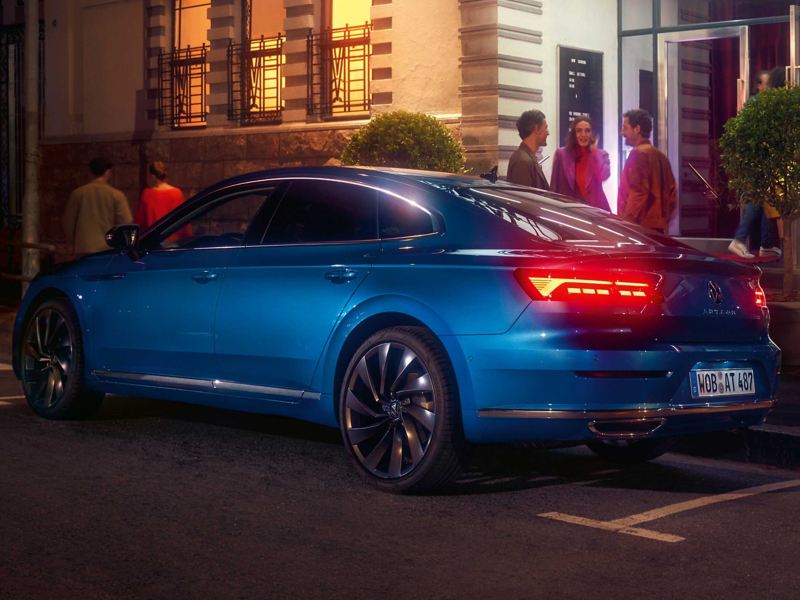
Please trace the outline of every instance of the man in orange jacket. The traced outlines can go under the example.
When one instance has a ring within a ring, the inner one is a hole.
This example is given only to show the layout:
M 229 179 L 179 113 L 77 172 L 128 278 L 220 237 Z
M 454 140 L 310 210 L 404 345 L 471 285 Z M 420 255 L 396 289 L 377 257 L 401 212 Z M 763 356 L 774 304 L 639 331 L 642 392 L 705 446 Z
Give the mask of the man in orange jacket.
M 668 158 L 652 145 L 649 138 L 652 130 L 652 118 L 646 111 L 639 109 L 629 111 L 624 114 L 621 134 L 627 145 L 633 147 L 622 172 L 618 196 L 618 213 L 622 218 L 663 233 L 667 233 L 668 223 L 676 207 L 676 186 Z

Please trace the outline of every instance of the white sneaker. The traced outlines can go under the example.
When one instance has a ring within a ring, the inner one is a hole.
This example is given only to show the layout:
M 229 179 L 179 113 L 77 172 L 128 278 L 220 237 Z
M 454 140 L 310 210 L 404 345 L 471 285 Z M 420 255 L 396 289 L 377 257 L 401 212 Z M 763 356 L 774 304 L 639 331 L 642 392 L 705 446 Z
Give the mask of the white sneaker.
M 756 257 L 754 254 L 750 253 L 746 245 L 742 242 L 735 239 L 728 245 L 728 250 L 732 253 L 743 258 L 751 259 Z
M 759 250 L 759 257 L 782 257 L 782 252 L 781 248 L 777 247 L 768 247 L 770 248 L 761 247 Z

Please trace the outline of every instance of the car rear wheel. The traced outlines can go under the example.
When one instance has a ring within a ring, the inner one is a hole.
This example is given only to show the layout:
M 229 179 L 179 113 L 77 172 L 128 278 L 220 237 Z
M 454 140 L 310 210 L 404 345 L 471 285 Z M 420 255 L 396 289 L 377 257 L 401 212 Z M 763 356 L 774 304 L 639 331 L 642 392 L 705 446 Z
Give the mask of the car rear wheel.
M 635 464 L 649 461 L 658 457 L 667 452 L 673 447 L 677 440 L 673 438 L 660 438 L 658 439 L 623 440 L 598 440 L 590 442 L 587 445 L 595 454 L 608 461 L 620 464 Z
M 21 379 L 24 393 L 31 409 L 40 416 L 51 419 L 66 419 L 88 416 L 99 408 L 104 395 L 85 390 L 83 348 L 78 319 L 71 305 L 64 299 L 51 299 L 42 303 L 33 310 L 25 323 L 20 351 Z
M 424 492 L 445 485 L 460 471 L 462 439 L 455 377 L 441 344 L 428 330 L 420 327 L 392 327 L 373 334 L 354 353 L 348 365 L 339 395 L 339 420 L 344 443 L 359 471 L 374 487 L 394 493 Z

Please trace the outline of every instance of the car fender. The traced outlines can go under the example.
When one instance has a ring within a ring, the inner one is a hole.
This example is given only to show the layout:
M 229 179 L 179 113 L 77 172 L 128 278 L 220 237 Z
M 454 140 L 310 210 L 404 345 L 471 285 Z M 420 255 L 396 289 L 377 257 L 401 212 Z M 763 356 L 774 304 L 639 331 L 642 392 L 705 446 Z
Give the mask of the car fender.
M 433 332 L 442 344 L 451 362 L 457 381 L 462 410 L 471 410 L 474 405 L 471 380 L 466 358 L 456 336 L 452 332 L 446 321 L 435 311 L 420 301 L 407 296 L 393 294 L 373 297 L 360 303 L 349 306 L 335 327 L 323 352 L 322 361 L 313 378 L 313 387 L 335 399 L 339 390 L 334 389 L 336 372 L 342 350 L 349 337 L 359 325 L 374 317 L 390 314 L 401 315 L 419 322 Z M 350 357 L 342 357 L 342 360 L 349 361 Z

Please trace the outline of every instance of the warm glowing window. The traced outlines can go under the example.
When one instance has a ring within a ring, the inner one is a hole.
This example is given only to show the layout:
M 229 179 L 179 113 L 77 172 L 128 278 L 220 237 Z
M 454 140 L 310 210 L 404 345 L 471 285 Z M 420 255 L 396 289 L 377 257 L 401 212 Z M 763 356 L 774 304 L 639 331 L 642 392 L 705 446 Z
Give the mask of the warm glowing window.
M 249 41 L 249 50 L 244 61 L 247 73 L 244 88 L 247 96 L 245 110 L 249 111 L 253 116 L 274 114 L 281 110 L 283 104 L 281 92 L 285 84 L 283 73 L 285 58 L 283 51 L 283 38 L 280 34 L 283 29 L 285 11 L 281 0 L 249 0 L 248 4 L 249 14 L 245 15 L 246 37 Z
M 330 5 L 330 22 L 329 26 L 334 29 L 342 28 L 346 26 L 351 26 L 362 25 L 370 21 L 370 14 L 371 0 L 331 0 Z
M 340 75 L 351 82 L 348 100 L 335 95 L 332 99 L 332 112 L 346 112 L 351 110 L 347 107 L 360 107 L 368 104 L 368 95 L 370 73 L 367 56 L 354 51 L 340 68 Z M 347 27 L 363 26 L 370 21 L 371 0 L 330 0 L 330 26 L 334 31 Z
M 370 111 L 370 81 L 371 27 L 370 22 L 371 0 L 327 0 L 323 7 L 323 21 L 325 25 L 320 32 L 309 34 L 307 51 L 309 70 L 308 95 L 308 113 L 324 117 L 344 116 Z
M 243 3 L 242 44 L 231 44 L 229 51 L 229 118 L 244 124 L 254 124 L 280 122 L 283 105 L 282 91 L 285 84 L 283 69 L 285 62 L 283 47 L 285 39 L 282 34 L 284 10 L 282 0 L 247 0 Z
M 211 5 L 211 0 L 174 0 L 174 47 L 181 48 L 200 46 L 208 43 L 207 34 L 210 24 L 207 13 Z
M 176 128 L 202 126 L 206 125 L 206 98 L 207 92 L 206 77 L 207 69 L 206 54 L 208 47 L 208 30 L 210 26 L 208 11 L 211 5 L 211 0 L 173 0 L 173 47 L 171 51 L 163 53 L 159 59 L 159 122 Z

